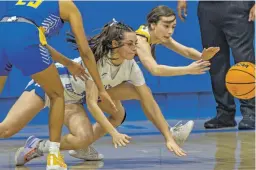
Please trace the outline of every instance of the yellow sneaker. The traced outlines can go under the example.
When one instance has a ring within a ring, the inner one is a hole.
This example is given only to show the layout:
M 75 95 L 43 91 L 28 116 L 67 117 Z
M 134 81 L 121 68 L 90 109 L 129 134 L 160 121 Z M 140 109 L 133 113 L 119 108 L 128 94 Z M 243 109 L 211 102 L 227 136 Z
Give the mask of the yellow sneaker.
M 54 154 L 48 154 L 47 159 L 47 166 L 46 170 L 67 170 L 67 166 L 64 161 L 63 156 L 59 153 L 58 157 Z

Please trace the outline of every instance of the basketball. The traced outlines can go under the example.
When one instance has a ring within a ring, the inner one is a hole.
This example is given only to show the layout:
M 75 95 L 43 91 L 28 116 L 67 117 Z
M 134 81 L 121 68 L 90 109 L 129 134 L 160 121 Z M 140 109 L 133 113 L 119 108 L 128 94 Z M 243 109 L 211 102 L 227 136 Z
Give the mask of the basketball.
M 255 66 L 253 63 L 247 62 L 239 62 L 230 68 L 226 75 L 226 79 L 225 80 L 228 91 L 235 97 L 239 99 L 250 99 L 254 97 L 255 97 Z

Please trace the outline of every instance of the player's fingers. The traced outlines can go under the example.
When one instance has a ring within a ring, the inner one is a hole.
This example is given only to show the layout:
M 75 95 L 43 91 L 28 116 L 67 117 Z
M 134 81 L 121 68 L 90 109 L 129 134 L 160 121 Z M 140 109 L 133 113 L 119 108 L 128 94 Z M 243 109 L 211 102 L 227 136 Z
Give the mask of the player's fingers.
M 88 72 L 84 71 L 86 70 L 82 68 L 81 73 L 86 76 L 90 76 Z
M 198 67 L 202 68 L 207 67 L 211 64 L 210 63 L 209 61 L 205 61 L 198 63 Z
M 122 147 L 122 143 L 121 145 L 120 141 L 117 141 L 118 146 L 121 147 Z
M 176 155 L 181 157 L 182 156 L 179 151 L 180 150 L 176 150 L 175 148 L 174 152 Z
M 114 147 L 117 148 L 117 144 L 115 143 L 114 142 Z
M 127 135 L 125 135 L 125 138 L 130 140 L 131 139 L 133 138 Z
M 125 138 L 122 140 L 127 144 L 131 142 Z
M 202 75 L 207 73 L 207 71 L 202 71 L 198 73 L 198 75 Z
M 184 9 L 184 16 L 187 17 L 187 7 L 184 7 L 183 11 Z
M 120 140 L 120 143 L 122 146 L 126 146 L 126 143 L 122 140 Z
M 200 62 L 200 65 L 203 66 L 209 66 L 210 64 L 210 62 L 208 61 L 204 61 Z
M 251 21 L 253 21 L 253 10 L 251 10 L 249 14 L 249 20 L 248 18 L 249 23 Z
M 218 47 L 214 47 L 213 51 L 214 50 L 215 51 L 219 51 L 221 49 Z
M 204 61 L 205 60 L 199 59 L 201 60 L 197 60 L 196 63 L 200 63 Z
M 168 147 L 168 148 L 172 153 L 174 151 L 172 147 Z
M 182 14 L 182 8 L 180 7 L 177 8 L 178 12 L 178 15 L 181 20 L 184 21 L 184 18 Z
M 85 78 L 81 75 L 79 76 L 78 77 L 83 81 L 85 81 Z
M 77 76 L 73 75 L 74 80 L 77 81 L 76 77 Z
M 187 154 L 187 152 L 181 148 L 180 149 L 183 153 Z
M 254 21 L 255 21 L 255 11 L 253 11 L 251 20 Z
M 180 150 L 179 149 L 179 154 L 182 156 L 186 156 L 187 155 L 184 151 Z
M 210 70 L 210 68 L 208 67 L 203 69 L 200 71 L 203 72 Z

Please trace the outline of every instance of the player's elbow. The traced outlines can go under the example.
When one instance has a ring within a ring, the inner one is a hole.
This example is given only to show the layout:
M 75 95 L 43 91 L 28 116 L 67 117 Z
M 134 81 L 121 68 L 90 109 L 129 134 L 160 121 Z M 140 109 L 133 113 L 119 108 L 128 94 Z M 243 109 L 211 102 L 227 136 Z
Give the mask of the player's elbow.
M 161 74 L 161 70 L 160 70 L 159 66 L 154 66 L 149 69 L 150 73 L 154 76 L 159 76 Z

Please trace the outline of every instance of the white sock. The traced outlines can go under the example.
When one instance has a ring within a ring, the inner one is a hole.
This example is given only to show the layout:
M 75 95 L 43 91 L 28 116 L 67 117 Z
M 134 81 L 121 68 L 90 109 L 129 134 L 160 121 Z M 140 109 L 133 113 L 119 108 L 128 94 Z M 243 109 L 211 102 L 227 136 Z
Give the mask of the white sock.
M 38 148 L 38 150 L 42 153 L 48 153 L 49 151 L 50 141 L 48 140 L 43 140 L 41 141 L 40 142 Z
M 54 154 L 58 157 L 59 150 L 60 146 L 60 143 L 55 142 L 51 142 L 50 140 L 49 145 L 49 152 L 50 154 Z

